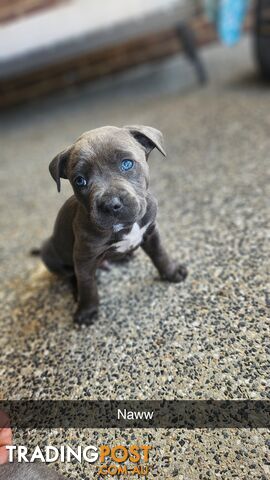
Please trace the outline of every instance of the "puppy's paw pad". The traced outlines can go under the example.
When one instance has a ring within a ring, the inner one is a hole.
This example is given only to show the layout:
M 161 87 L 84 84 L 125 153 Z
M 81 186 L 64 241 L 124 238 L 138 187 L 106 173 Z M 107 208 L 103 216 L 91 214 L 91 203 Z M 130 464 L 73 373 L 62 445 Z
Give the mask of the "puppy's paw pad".
M 94 309 L 83 311 L 77 310 L 77 311 L 74 316 L 74 321 L 77 325 L 81 326 L 84 325 L 88 326 L 92 325 L 97 318 L 98 314 L 98 310 L 96 308 L 92 308 Z
M 163 277 L 166 280 L 170 282 L 177 283 L 183 282 L 186 278 L 188 274 L 188 270 L 187 269 L 184 265 L 178 264 L 176 264 L 171 270 L 170 272 Z

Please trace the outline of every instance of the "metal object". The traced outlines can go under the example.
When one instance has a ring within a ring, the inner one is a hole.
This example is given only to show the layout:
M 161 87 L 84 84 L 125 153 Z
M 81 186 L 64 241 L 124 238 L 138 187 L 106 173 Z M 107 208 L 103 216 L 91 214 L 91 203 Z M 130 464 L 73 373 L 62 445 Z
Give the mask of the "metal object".
M 197 75 L 199 83 L 203 85 L 207 82 L 208 79 L 205 67 L 199 54 L 197 46 L 196 38 L 194 32 L 188 24 L 184 22 L 179 22 L 176 27 L 176 31 L 181 42 L 185 53 L 188 58 L 194 65 Z
M 255 52 L 257 61 L 262 75 L 266 79 L 270 80 L 270 0 L 257 0 L 255 7 Z

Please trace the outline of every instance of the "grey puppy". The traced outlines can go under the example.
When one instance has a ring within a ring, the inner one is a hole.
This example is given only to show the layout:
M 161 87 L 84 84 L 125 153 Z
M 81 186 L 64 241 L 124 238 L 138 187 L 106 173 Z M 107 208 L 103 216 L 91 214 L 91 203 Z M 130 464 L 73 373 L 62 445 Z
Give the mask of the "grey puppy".
M 60 178 L 69 179 L 75 194 L 68 199 L 59 211 L 52 236 L 44 244 L 41 251 L 41 257 L 49 270 L 70 279 L 76 288 L 78 304 L 74 319 L 77 324 L 91 324 L 97 314 L 99 301 L 95 275 L 98 267 L 107 259 L 120 259 L 140 246 L 151 259 L 162 279 L 172 282 L 182 282 L 188 274 L 186 268 L 169 257 L 161 242 L 159 232 L 156 223 L 157 203 L 149 190 L 149 177 L 148 156 L 155 147 L 165 156 L 162 133 L 155 128 L 146 126 L 126 126 L 122 128 L 106 126 L 84 133 L 70 146 L 56 156 L 49 165 L 50 172 L 60 193 Z
M 0 480 L 66 480 L 63 476 L 58 474 L 57 472 L 48 467 L 44 465 L 37 464 L 15 463 L 9 463 L 4 465 L 0 465 Z

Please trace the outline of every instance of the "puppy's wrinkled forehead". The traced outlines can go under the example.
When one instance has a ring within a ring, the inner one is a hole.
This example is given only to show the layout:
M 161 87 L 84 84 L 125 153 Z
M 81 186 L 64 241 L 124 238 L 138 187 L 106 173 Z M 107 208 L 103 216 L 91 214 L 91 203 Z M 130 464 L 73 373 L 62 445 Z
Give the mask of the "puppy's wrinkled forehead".
M 108 162 L 114 159 L 116 155 L 129 155 L 136 158 L 138 160 L 144 160 L 145 157 L 143 149 L 127 130 L 115 127 L 102 127 L 85 133 L 75 142 L 73 150 L 73 158 L 97 161 L 103 159 Z
M 166 156 L 163 143 L 163 137 L 161 132 L 157 129 L 153 127 L 142 125 L 129 125 L 121 128 L 110 126 L 102 127 L 85 133 L 74 143 L 56 155 L 49 164 L 49 169 L 51 174 L 57 185 L 59 193 L 61 189 L 61 178 L 72 180 L 71 177 L 80 172 L 81 166 L 85 169 L 96 164 L 95 170 L 100 172 L 106 167 L 112 167 L 114 162 L 114 172 L 118 162 L 124 160 L 133 160 L 139 168 L 135 168 L 135 173 L 141 176 L 148 175 L 148 167 L 147 162 L 149 155 L 155 147 L 162 155 Z

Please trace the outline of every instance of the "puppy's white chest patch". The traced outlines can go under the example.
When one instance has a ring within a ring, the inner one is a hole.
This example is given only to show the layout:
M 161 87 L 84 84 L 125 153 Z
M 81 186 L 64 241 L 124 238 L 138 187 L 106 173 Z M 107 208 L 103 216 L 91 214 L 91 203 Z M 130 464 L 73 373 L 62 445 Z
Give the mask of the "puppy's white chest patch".
M 144 235 L 150 223 L 146 224 L 145 226 L 141 228 L 138 224 L 139 223 L 134 223 L 131 230 L 128 234 L 124 235 L 123 236 L 122 240 L 121 240 L 111 246 L 115 247 L 117 252 L 123 253 L 132 249 L 138 246 L 142 241 Z

